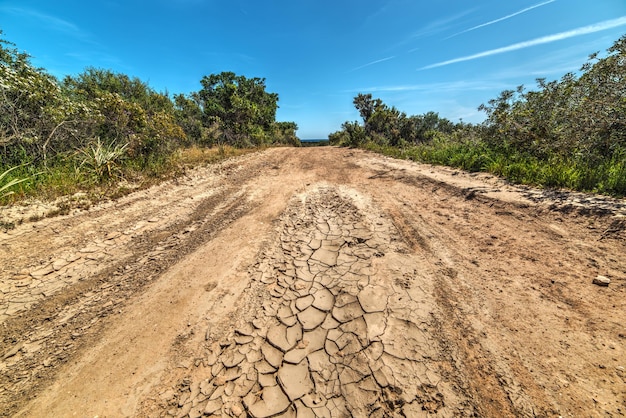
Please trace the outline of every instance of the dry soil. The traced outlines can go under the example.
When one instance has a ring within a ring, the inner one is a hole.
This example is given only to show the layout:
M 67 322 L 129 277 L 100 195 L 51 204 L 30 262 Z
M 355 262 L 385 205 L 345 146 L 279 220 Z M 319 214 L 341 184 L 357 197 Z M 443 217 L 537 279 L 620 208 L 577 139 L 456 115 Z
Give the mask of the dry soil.
M 494 177 L 394 160 L 357 150 L 325 148 L 272 149 L 187 172 L 186 176 L 90 209 L 20 225 L 0 235 L 0 416 L 36 417 L 209 416 L 264 417 L 460 417 L 614 417 L 626 415 L 626 202 L 595 196 L 514 187 Z M 599 275 L 611 280 L 608 286 L 593 284 Z M 16 212 L 6 207 L 0 216 Z

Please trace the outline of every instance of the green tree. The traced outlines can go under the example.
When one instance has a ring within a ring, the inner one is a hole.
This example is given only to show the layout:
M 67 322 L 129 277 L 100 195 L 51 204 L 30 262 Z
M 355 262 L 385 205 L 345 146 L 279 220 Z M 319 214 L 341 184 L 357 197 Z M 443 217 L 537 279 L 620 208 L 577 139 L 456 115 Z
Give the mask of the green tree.
M 272 142 L 275 144 L 282 144 L 294 146 L 301 146 L 301 143 L 299 139 L 296 134 L 298 127 L 295 122 L 274 122 L 272 130 Z
M 3 165 L 21 164 L 25 161 L 41 161 L 46 165 L 50 156 L 71 151 L 81 139 L 81 132 L 89 130 L 92 119 L 97 117 L 90 107 L 73 101 L 64 95 L 56 79 L 43 70 L 32 66 L 28 54 L 18 52 L 10 43 L 0 40 L 0 143 Z
M 193 95 L 203 112 L 203 126 L 209 126 L 217 121 L 220 125 L 226 142 L 237 146 L 260 145 L 269 133 L 274 122 L 278 105 L 278 94 L 266 92 L 265 79 L 259 78 L 253 78 L 249 79 L 243 76 L 239 76 L 232 72 L 224 72 L 203 77 L 201 83 L 203 88 Z
M 125 145 L 129 157 L 149 159 L 164 154 L 181 145 L 185 140 L 185 132 L 177 122 L 174 104 L 167 94 L 157 92 L 139 79 L 108 70 L 89 67 L 77 76 L 67 76 L 62 83 L 66 95 L 74 100 L 91 105 L 104 117 L 93 134 L 103 140 L 105 146 Z
M 510 147 L 521 152 L 544 160 L 556 156 L 563 158 L 573 158 L 595 164 L 602 160 L 626 153 L 626 35 L 609 48 L 606 58 L 598 59 L 598 54 L 592 54 L 588 62 L 581 68 L 582 74 L 578 77 L 572 73 L 567 73 L 559 80 L 548 82 L 544 79 L 537 79 L 537 90 L 527 91 L 521 86 L 516 90 L 505 90 L 498 97 L 479 107 L 487 116 L 486 124 L 488 135 L 486 139 L 492 146 Z

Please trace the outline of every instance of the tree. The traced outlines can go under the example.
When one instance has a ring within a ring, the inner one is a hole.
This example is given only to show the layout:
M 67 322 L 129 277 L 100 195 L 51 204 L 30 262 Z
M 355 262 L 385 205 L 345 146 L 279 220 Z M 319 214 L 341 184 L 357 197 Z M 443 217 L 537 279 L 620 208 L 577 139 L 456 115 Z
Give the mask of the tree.
M 265 79 L 259 78 L 253 78 L 249 79 L 243 76 L 239 76 L 232 72 L 224 72 L 203 77 L 201 83 L 203 88 L 193 95 L 203 112 L 203 125 L 208 126 L 219 120 L 226 142 L 236 145 L 259 145 L 259 141 L 263 141 L 270 131 L 276 115 L 278 98 L 278 94 L 266 92 Z
M 553 156 L 564 158 L 574 158 L 594 164 L 626 153 L 626 36 L 622 36 L 609 50 L 606 57 L 598 60 L 598 54 L 592 54 L 588 62 L 582 66 L 580 78 L 569 72 L 559 80 L 548 82 L 544 79 L 537 79 L 537 90 L 527 92 L 521 85 L 516 91 L 506 90 L 486 105 L 482 105 L 478 108 L 487 113 L 488 142 L 492 145 L 509 147 L 541 159 L 547 159 Z
M 301 143 L 299 139 L 296 135 L 296 132 L 298 128 L 297 124 L 294 122 L 276 122 L 273 124 L 272 135 L 272 142 L 275 144 L 282 144 L 296 146 L 301 146 Z
M 111 70 L 89 67 L 80 74 L 76 76 L 66 76 L 63 81 L 63 86 L 68 94 L 81 97 L 83 99 L 93 100 L 99 98 L 105 93 L 118 94 L 123 100 L 140 105 L 147 113 L 152 114 L 159 112 L 172 112 L 174 106 L 167 94 L 157 92 L 146 83 L 135 77 L 131 78 L 127 75 L 113 72 Z
M 0 40 L 0 142 L 3 164 L 20 164 L 26 159 L 30 161 L 41 160 L 46 165 L 49 156 L 72 150 L 81 137 L 80 131 L 84 129 L 88 130 L 91 118 L 95 116 L 90 107 L 74 102 L 64 95 L 55 78 L 41 69 L 32 66 L 28 55 L 13 48 L 11 43 Z
M 174 104 L 166 94 L 157 92 L 139 79 L 108 70 L 90 67 L 77 76 L 66 76 L 62 85 L 66 95 L 76 101 L 92 105 L 104 118 L 95 130 L 94 135 L 107 146 L 124 145 L 130 157 L 140 157 L 146 160 L 165 153 L 185 142 L 185 133 L 182 127 L 177 124 Z
M 353 103 L 358 111 L 363 120 L 364 125 L 367 131 L 368 129 L 368 125 L 371 118 L 378 108 L 384 105 L 381 99 L 373 99 L 371 94 L 364 94 L 360 93 L 354 98 Z

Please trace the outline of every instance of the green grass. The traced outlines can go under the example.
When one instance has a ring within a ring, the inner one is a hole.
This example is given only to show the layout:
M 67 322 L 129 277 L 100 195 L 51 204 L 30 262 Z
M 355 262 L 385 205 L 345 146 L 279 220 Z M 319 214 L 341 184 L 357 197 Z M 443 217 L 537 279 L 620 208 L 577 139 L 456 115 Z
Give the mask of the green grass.
M 226 146 L 211 148 L 194 147 L 178 150 L 167 156 L 142 160 L 111 160 L 97 155 L 98 150 L 93 150 L 95 155 L 68 156 L 47 162 L 47 167 L 39 167 L 33 164 L 28 164 L 10 168 L 0 166 L 0 199 L 0 205 L 13 204 L 29 199 L 53 200 L 61 196 L 66 196 L 81 192 L 88 193 L 92 202 L 118 197 L 138 188 L 144 188 L 169 178 L 177 177 L 187 169 L 197 166 L 217 163 L 228 158 L 256 151 L 259 148 L 243 149 Z M 127 187 L 130 182 L 132 188 Z
M 439 140 L 428 144 L 407 146 L 403 148 L 377 145 L 371 142 L 365 144 L 364 148 L 390 156 L 432 164 L 449 166 L 472 172 L 488 172 L 504 178 L 513 183 L 550 188 L 559 188 L 598 193 L 619 197 L 626 197 L 626 155 L 618 155 L 607 161 L 595 164 L 575 159 L 554 156 L 544 160 L 507 149 L 494 149 L 481 142 L 458 142 Z

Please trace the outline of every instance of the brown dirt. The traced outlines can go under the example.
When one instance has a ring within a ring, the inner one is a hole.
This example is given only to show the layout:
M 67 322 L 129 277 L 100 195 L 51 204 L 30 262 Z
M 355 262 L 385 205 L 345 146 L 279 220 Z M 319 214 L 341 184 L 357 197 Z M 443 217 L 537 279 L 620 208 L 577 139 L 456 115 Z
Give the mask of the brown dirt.
M 360 151 L 329 148 L 272 149 L 190 172 L 184 177 L 83 211 L 22 225 L 0 236 L 0 415 L 25 417 L 218 416 L 282 417 L 401 416 L 569 417 L 626 415 L 626 202 L 595 196 L 513 187 L 496 178 L 390 159 Z M 607 287 L 591 283 L 599 274 L 612 280 Z

